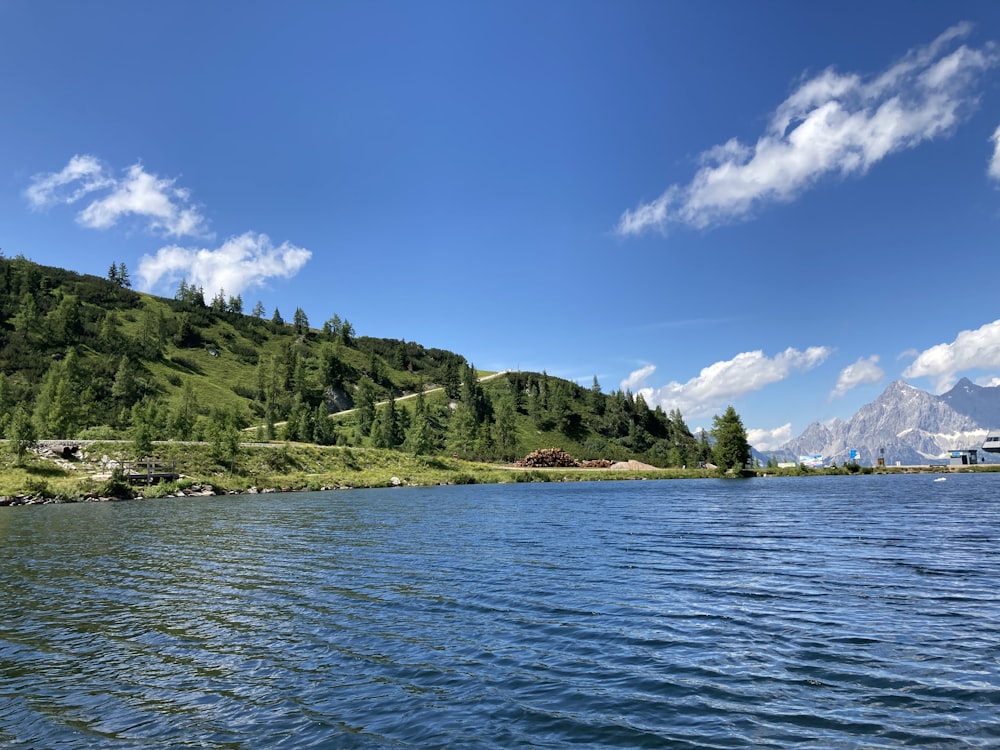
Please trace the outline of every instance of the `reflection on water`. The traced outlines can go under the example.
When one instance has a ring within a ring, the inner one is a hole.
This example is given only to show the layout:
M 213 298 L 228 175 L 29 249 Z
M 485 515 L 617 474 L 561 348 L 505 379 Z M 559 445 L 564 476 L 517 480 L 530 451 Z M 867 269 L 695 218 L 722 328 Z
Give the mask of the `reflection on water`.
M 148 501 L 0 509 L 0 744 L 30 747 L 274 747 L 435 746 L 805 747 L 990 746 L 1000 741 L 1000 592 L 1000 476 L 957 475 L 940 484 L 920 476 L 477 486 Z

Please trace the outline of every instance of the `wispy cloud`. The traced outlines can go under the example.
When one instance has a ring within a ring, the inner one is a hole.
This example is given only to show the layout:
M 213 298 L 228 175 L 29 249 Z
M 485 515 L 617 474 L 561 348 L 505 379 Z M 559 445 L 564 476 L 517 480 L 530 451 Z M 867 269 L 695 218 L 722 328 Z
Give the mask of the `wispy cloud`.
M 835 387 L 830 395 L 831 398 L 840 397 L 859 385 L 877 383 L 881 381 L 885 374 L 882 368 L 878 365 L 879 355 L 873 355 L 868 358 L 860 358 L 854 363 L 845 368 L 840 374 Z
M 662 406 L 664 410 L 679 409 L 684 417 L 699 417 L 721 412 L 729 404 L 745 395 L 785 379 L 794 371 L 808 371 L 821 364 L 832 351 L 829 347 L 819 346 L 800 351 L 791 347 L 771 358 L 759 351 L 740 353 L 730 360 L 715 363 L 701 370 L 700 374 L 685 383 L 673 381 L 656 389 L 645 385 L 656 369 L 652 364 L 634 372 L 622 382 L 621 387 L 643 395 L 648 404 Z
M 776 449 L 780 447 L 792 439 L 792 426 L 790 422 L 772 430 L 756 429 L 747 429 L 747 434 L 748 442 L 757 450 L 763 452 Z
M 671 225 L 679 224 L 699 228 L 744 218 L 768 203 L 792 201 L 824 176 L 862 174 L 888 155 L 952 132 L 977 104 L 975 89 L 983 74 L 1000 60 L 992 41 L 977 49 L 957 43 L 971 33 L 971 24 L 963 23 L 952 27 L 927 46 L 915 48 L 881 74 L 866 78 L 854 73 L 839 73 L 831 68 L 803 82 L 773 113 L 768 130 L 751 146 L 734 139 L 703 153 L 703 166 L 687 185 L 671 185 L 659 198 L 622 213 L 616 230 L 622 236 L 636 235 L 650 229 L 666 230 Z
M 72 157 L 65 167 L 59 172 L 35 175 L 25 193 L 32 207 L 40 209 L 58 203 L 72 204 L 92 192 L 113 186 L 114 181 L 106 175 L 103 166 L 95 157 L 87 155 L 77 155 Z
M 942 392 L 952 386 L 957 379 L 958 373 L 970 370 L 1000 370 L 1000 319 L 986 324 L 975 330 L 960 331 L 952 343 L 942 343 L 921 352 L 913 363 L 902 372 L 904 378 L 928 377 L 935 381 L 935 387 Z
M 85 203 L 75 219 L 83 226 L 95 229 L 108 229 L 127 217 L 134 217 L 144 222 L 147 229 L 168 237 L 194 236 L 201 237 L 208 235 L 206 221 L 199 208 L 192 203 L 189 190 L 176 186 L 176 179 L 162 178 L 145 170 L 140 162 L 128 167 L 120 177 L 112 174 L 96 157 L 89 155 L 75 155 L 60 172 L 35 175 L 25 193 L 33 208 L 45 208 L 53 205 Z
M 988 176 L 995 180 L 1000 181 L 1000 125 L 991 136 L 991 140 L 994 149 L 988 167 Z
M 277 277 L 289 278 L 295 275 L 312 256 L 311 251 L 285 242 L 276 248 L 267 235 L 248 232 L 228 240 L 217 249 L 170 246 L 162 248 L 154 255 L 144 255 L 140 261 L 138 272 L 141 288 L 148 290 L 185 280 L 189 283 L 204 288 L 207 297 L 224 290 L 229 295 L 240 294 L 250 288 L 262 286 L 267 279 Z
M 620 386 L 620 390 L 636 392 L 644 387 L 647 379 L 656 371 L 656 365 L 647 364 L 641 368 L 632 372 L 628 377 L 621 381 Z

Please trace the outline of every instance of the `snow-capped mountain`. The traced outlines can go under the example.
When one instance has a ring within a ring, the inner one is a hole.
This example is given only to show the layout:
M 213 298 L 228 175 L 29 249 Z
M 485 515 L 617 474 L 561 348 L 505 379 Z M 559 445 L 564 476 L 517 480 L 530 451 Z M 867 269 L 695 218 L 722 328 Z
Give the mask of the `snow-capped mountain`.
M 799 456 L 820 454 L 829 462 L 843 463 L 849 460 L 851 449 L 857 450 L 861 464 L 874 464 L 882 454 L 887 464 L 925 464 L 946 459 L 950 451 L 980 448 L 989 429 L 1000 429 L 1000 387 L 982 387 L 964 378 L 947 393 L 936 396 L 899 381 L 892 382 L 876 400 L 864 406 L 848 421 L 836 420 L 826 424 L 812 423 L 801 435 L 782 446 L 774 455 L 780 460 L 796 461 Z M 989 461 L 996 461 L 998 457 L 981 453 Z

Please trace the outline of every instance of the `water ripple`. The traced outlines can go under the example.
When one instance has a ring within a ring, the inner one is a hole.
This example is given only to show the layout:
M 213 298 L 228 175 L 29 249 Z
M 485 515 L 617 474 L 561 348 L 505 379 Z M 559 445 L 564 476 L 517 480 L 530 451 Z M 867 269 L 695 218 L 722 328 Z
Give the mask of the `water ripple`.
M 710 480 L 408 489 L 0 509 L 0 593 L 4 615 L 0 639 L 0 744 L 18 747 L 561 747 L 565 746 L 715 748 L 762 747 L 991 747 L 1000 743 L 1000 518 L 995 505 L 1000 479 L 994 475 L 959 475 L 944 488 L 924 477 L 844 477 L 736 482 Z

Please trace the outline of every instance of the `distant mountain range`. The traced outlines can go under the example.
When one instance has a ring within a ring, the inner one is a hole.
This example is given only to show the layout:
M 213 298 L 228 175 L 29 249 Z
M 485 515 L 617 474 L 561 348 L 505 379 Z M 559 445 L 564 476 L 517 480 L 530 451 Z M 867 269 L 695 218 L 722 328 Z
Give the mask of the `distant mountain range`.
M 982 387 L 963 377 L 948 393 L 936 396 L 900 381 L 892 382 L 876 400 L 862 407 L 847 421 L 836 419 L 827 424 L 813 423 L 799 436 L 766 455 L 775 457 L 780 461 L 797 461 L 800 456 L 822 455 L 827 463 L 835 462 L 841 464 L 850 460 L 850 450 L 857 450 L 861 465 L 874 465 L 882 450 L 887 465 L 911 465 L 946 462 L 950 451 L 980 448 L 989 429 L 1000 429 L 1000 387 Z M 979 458 L 992 463 L 1000 461 L 1000 454 L 987 454 L 980 451 Z

